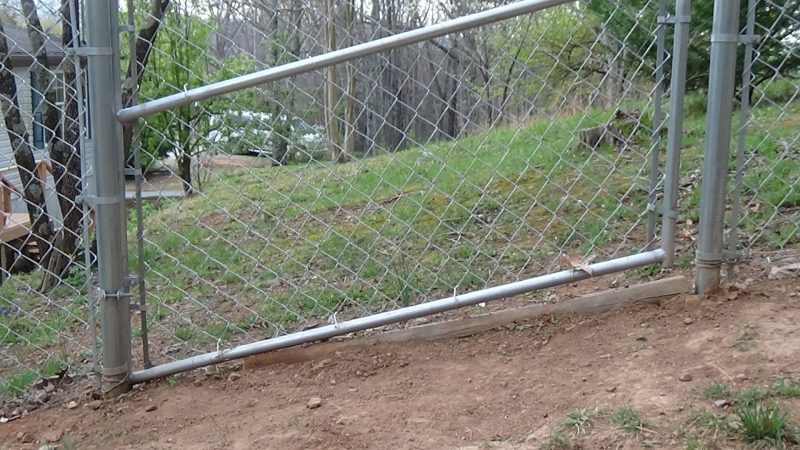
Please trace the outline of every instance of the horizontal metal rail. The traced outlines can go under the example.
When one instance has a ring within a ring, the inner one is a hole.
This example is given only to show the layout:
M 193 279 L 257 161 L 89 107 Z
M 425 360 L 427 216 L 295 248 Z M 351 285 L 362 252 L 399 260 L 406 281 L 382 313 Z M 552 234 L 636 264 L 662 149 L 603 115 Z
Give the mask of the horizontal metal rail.
M 562 271 L 525 280 L 420 304 L 396 310 L 325 326 L 219 351 L 200 355 L 135 372 L 130 377 L 131 383 L 139 383 L 211 365 L 342 335 L 435 314 L 454 309 L 509 297 L 542 289 L 563 285 L 597 276 L 605 275 L 663 262 L 668 255 L 661 249 L 651 251 L 591 265 L 588 271 L 577 269 Z
M 137 119 L 184 105 L 208 99 L 262 84 L 272 82 L 335 65 L 378 53 L 495 22 L 575 1 L 576 0 L 525 0 L 447 21 L 394 35 L 373 41 L 330 52 L 223 81 L 188 90 L 120 110 L 117 115 L 119 122 L 131 122 Z

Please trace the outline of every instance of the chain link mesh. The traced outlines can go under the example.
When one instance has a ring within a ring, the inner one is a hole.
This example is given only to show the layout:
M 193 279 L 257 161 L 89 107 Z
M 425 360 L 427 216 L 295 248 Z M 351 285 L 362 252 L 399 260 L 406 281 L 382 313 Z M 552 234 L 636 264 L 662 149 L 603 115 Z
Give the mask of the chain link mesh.
M 135 338 L 143 337 L 138 325 L 145 319 L 153 364 L 227 347 L 638 252 L 658 244 L 646 223 L 662 198 L 661 173 L 650 171 L 653 149 L 663 164 L 666 118 L 655 100 L 670 79 L 656 80 L 659 32 L 671 43 L 672 27 L 655 0 L 595 1 L 562 6 L 421 43 L 148 117 L 124 132 L 129 167 L 139 158 L 144 175 L 125 179 L 130 199 L 141 182 L 142 239 L 140 255 L 136 207 L 131 209 L 128 230 L 130 273 L 143 264 L 146 313 L 133 312 Z M 91 137 L 86 125 L 84 62 L 65 51 L 60 14 L 83 6 L 23 0 L 19 5 L 35 5 L 42 20 L 47 63 L 38 62 L 26 12 L 3 4 L 0 15 L 9 51 L 0 56 L 0 73 L 14 73 L 16 93 L 0 92 L 5 118 L 15 98 L 25 131 L 6 122 L 0 133 L 2 167 L 18 164 L 25 156 L 13 154 L 11 142 L 27 142 L 34 162 L 25 183 L 10 170 L 2 174 L 21 194 L 8 201 L 3 236 L 18 222 L 28 224 L 20 237 L 2 241 L 17 264 L 4 266 L 0 298 L 0 399 L 11 412 L 22 401 L 44 401 L 67 367 L 72 375 L 88 373 L 97 359 L 91 276 L 91 213 L 58 183 L 69 179 L 81 189 L 91 186 Z M 257 2 L 139 1 L 128 5 L 135 19 L 132 46 L 122 45 L 122 104 L 147 100 L 465 15 L 500 3 L 448 2 L 266 0 Z M 754 45 L 752 109 L 742 163 L 740 248 L 783 258 L 797 248 L 798 230 L 798 34 L 797 3 L 790 1 L 758 1 L 755 31 L 762 39 Z M 701 167 L 711 5 L 695 1 L 691 36 L 677 266 L 688 268 L 692 261 Z M 35 185 L 36 160 L 49 162 L 44 201 L 54 232 L 74 237 L 75 251 L 29 223 L 44 209 L 25 189 Z M 47 254 L 72 258 L 68 274 L 40 267 Z M 55 288 L 42 289 L 42 279 L 63 279 Z M 133 347 L 138 364 L 148 364 L 140 348 Z M 77 66 L 77 84 L 62 75 Z M 523 301 L 547 301 L 546 295 L 532 294 Z M 47 110 L 60 113 L 58 121 L 48 121 Z M 652 276 L 658 268 L 646 268 L 637 275 Z M 131 54 L 143 63 L 128 69 Z M 669 51 L 662 72 L 670 73 Z
M 746 77 L 741 89 L 737 91 L 744 114 L 738 114 L 739 137 L 736 169 L 731 171 L 731 187 L 733 202 L 729 213 L 728 244 L 731 252 L 742 252 L 742 258 L 765 257 L 767 272 L 771 278 L 797 277 L 800 273 L 800 254 L 796 251 L 800 239 L 800 134 L 798 130 L 798 115 L 800 111 L 800 82 L 798 68 L 800 61 L 800 19 L 797 2 L 760 1 L 756 3 L 753 18 L 742 22 L 743 35 L 757 35 L 752 45 L 752 62 L 742 56 L 743 70 L 751 73 L 750 83 Z
M 144 188 L 185 198 L 145 207 L 144 245 L 150 338 L 155 363 L 430 300 L 551 272 L 575 264 L 634 253 L 648 246 L 644 227 L 647 215 L 655 62 L 656 3 L 601 3 L 564 6 L 362 59 L 358 61 L 152 116 L 140 122 L 139 140 L 144 161 L 154 161 Z M 429 6 L 391 2 L 336 4 L 332 22 L 322 3 L 290 1 L 249 4 L 172 3 L 143 75 L 142 101 L 221 79 L 293 61 L 491 7 L 455 2 Z
M 16 5 L 0 5 L 0 80 L 0 100 L 4 121 L 0 129 L 0 187 L 2 211 L 0 222 L 1 277 L 0 294 L 0 413 L 7 420 L 46 401 L 74 377 L 88 374 L 97 363 L 94 311 L 87 276 L 92 260 L 91 253 L 84 251 L 90 244 L 91 213 L 76 201 L 83 186 L 87 186 L 81 153 L 88 150 L 82 91 L 85 87 L 82 63 L 65 50 L 76 30 L 68 24 L 76 9 L 62 13 L 53 3 L 24 1 Z

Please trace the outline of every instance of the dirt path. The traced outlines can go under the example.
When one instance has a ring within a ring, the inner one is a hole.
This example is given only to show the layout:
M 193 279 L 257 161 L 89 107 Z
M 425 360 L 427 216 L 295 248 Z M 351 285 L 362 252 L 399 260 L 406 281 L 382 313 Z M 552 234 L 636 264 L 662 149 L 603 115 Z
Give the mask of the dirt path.
M 686 448 L 696 441 L 722 448 L 744 447 L 741 436 L 702 427 L 697 417 L 704 411 L 722 416 L 731 415 L 701 394 L 715 380 L 735 389 L 768 386 L 778 375 L 800 374 L 800 280 L 756 282 L 744 290 L 728 290 L 701 303 L 694 297 L 681 297 L 659 306 L 648 306 L 590 317 L 558 317 L 509 327 L 460 340 L 438 343 L 375 347 L 368 350 L 334 355 L 328 360 L 251 371 L 209 370 L 138 387 L 128 397 L 102 403 L 96 411 L 84 406 L 69 410 L 60 404 L 0 426 L 2 448 L 40 448 L 47 440 L 60 441 L 60 448 L 201 448 L 216 449 L 283 448 L 540 448 L 569 413 L 583 407 L 607 412 L 577 437 L 570 428 L 563 433 L 573 445 L 588 448 Z M 634 408 L 645 423 L 634 437 L 613 424 L 610 415 L 619 408 Z M 795 424 L 800 424 L 800 397 L 779 400 Z M 321 398 L 320 407 L 308 408 L 311 397 Z

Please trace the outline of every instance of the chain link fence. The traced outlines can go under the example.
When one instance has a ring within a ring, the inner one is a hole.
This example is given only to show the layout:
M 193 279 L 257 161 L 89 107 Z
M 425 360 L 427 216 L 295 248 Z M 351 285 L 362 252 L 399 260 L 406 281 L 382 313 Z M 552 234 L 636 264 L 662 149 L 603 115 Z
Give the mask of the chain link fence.
M 69 18 L 76 16 L 75 4 L 62 10 L 56 5 L 45 2 L 22 1 L 18 5 L 0 5 L 0 104 L 4 120 L 0 130 L 0 281 L 0 397 L 4 419 L 16 417 L 24 403 L 28 409 L 47 401 L 63 384 L 97 370 L 97 359 L 94 316 L 88 280 L 93 259 L 91 251 L 92 214 L 78 201 L 87 182 L 81 154 L 92 148 L 87 142 L 86 105 L 83 99 L 85 76 L 81 61 L 71 50 L 77 30 Z
M 691 17 L 675 13 L 674 1 L 594 1 L 556 6 L 434 38 L 161 112 L 123 125 L 129 273 L 131 277 L 134 369 L 156 366 L 208 352 L 339 323 L 569 269 L 591 275 L 593 264 L 658 248 L 664 201 L 668 121 L 667 101 L 672 99 L 674 28 L 689 25 L 686 110 L 679 181 L 676 266 L 692 267 L 702 162 L 712 5 L 695 1 Z M 111 201 L 94 195 L 93 139 L 84 59 L 98 48 L 79 48 L 87 39 L 68 18 L 82 16 L 83 4 L 22 1 L 20 9 L 0 7 L 0 74 L 14 73 L 16 96 L 1 83 L 6 128 L 0 131 L 0 152 L 19 173 L 35 173 L 37 159 L 51 163 L 42 201 L 26 194 L 37 178 L 7 179 L 23 193 L 9 205 L 28 223 L 17 240 L 3 239 L 4 248 L 45 249 L 11 257 L 31 267 L 4 266 L 5 281 L 0 288 L 0 401 L 42 400 L 66 377 L 96 372 L 97 327 L 94 323 L 93 218 L 89 206 Z M 128 107 L 256 71 L 312 60 L 326 53 L 462 17 L 504 3 L 298 0 L 234 1 L 130 1 L 118 18 L 124 27 L 121 52 L 121 105 Z M 739 171 L 732 165 L 732 189 L 741 185 L 739 200 L 732 194 L 730 250 L 772 251 L 796 248 L 798 232 L 798 159 L 797 3 L 758 1 L 752 33 L 746 27 L 747 8 L 743 8 L 743 31 L 762 36 L 752 46 L 750 106 L 742 108 L 747 126 Z M 45 20 L 43 47 L 29 31 L 31 4 Z M 40 267 L 48 254 L 67 256 L 69 272 Z M 35 165 L 24 169 L 13 142 L 27 142 Z M 29 224 L 46 208 L 54 237 Z M 520 298 L 525 302 L 558 301 L 553 291 L 538 291 Z M 7 121 L 14 100 L 26 132 Z M 655 276 L 660 265 L 638 268 L 632 278 Z M 73 190 L 60 187 L 59 180 L 72 180 Z M 73 236 L 71 247 L 54 236 Z M 746 68 L 738 70 L 738 80 L 748 79 Z M 464 314 L 491 308 L 482 304 Z M 38 62 L 44 47 L 47 64 Z
M 796 277 L 800 272 L 800 256 L 796 250 L 800 239 L 800 134 L 798 130 L 798 121 L 800 90 L 800 54 L 797 49 L 800 42 L 800 2 L 749 1 L 742 4 L 741 28 L 743 37 L 740 60 L 742 76 L 736 80 L 742 84 L 737 89 L 739 108 L 735 125 L 737 129 L 730 181 L 730 210 L 728 214 L 728 257 L 734 262 L 762 256 L 766 261 L 765 269 L 770 278 Z M 733 267 L 729 265 L 729 277 L 734 278 Z

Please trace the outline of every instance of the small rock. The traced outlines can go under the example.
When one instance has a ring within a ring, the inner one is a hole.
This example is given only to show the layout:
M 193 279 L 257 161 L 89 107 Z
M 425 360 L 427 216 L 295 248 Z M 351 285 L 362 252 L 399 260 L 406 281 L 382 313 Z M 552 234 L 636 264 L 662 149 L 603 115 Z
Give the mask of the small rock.
M 734 380 L 738 383 L 740 383 L 748 380 L 748 377 L 744 374 L 742 373 L 735 375 Z
M 152 412 L 158 409 L 157 405 L 153 404 L 150 405 L 149 405 L 145 408 L 145 412 Z
M 728 407 L 732 405 L 731 404 L 730 401 L 726 400 L 715 400 L 714 403 L 715 407 L 719 408 L 723 408 L 723 409 Z
M 74 400 L 67 403 L 66 408 L 69 409 L 74 409 L 78 407 L 80 405 L 75 401 Z
M 616 391 L 618 387 L 616 386 L 611 386 L 606 388 L 606 392 L 611 393 L 617 392 Z
M 43 439 L 45 442 L 49 443 L 53 443 L 57 442 L 61 440 L 63 436 L 63 432 L 59 430 L 52 430 L 44 434 Z
M 331 379 L 330 382 L 331 385 L 336 385 L 337 383 L 335 379 Z
M 229 382 L 233 382 L 241 378 L 241 374 L 237 372 L 232 372 L 234 373 L 229 374 L 228 379 Z
M 314 409 L 319 408 L 322 404 L 322 399 L 319 397 L 311 397 L 307 403 L 307 407 L 310 409 Z
M 693 323 L 693 319 L 688 317 L 684 319 L 683 323 L 686 325 L 691 325 Z
M 678 380 L 684 382 L 688 382 L 692 381 L 693 378 L 691 374 L 687 373 L 684 373 L 679 376 Z
M 25 444 L 32 443 L 34 442 L 34 439 L 32 435 L 28 432 L 19 432 L 16 437 L 18 441 Z
M 103 400 L 94 400 L 85 404 L 86 407 L 93 410 L 97 410 L 101 408 L 103 404 Z

